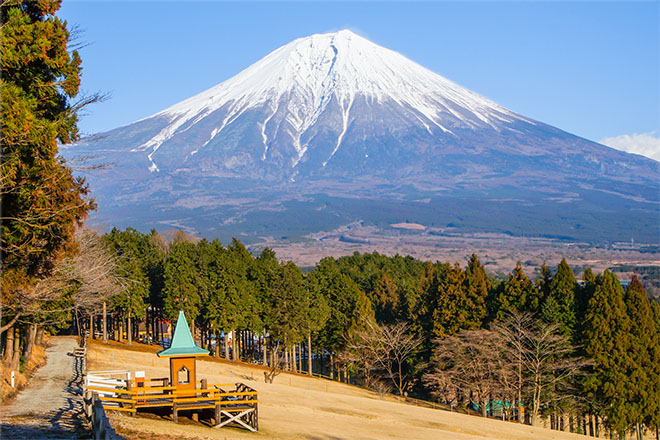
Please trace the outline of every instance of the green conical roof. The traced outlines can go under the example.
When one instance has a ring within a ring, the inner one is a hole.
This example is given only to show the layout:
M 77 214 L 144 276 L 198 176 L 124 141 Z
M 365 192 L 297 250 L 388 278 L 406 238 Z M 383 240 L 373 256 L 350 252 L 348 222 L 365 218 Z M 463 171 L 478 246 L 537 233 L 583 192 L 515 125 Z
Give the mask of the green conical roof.
M 209 355 L 208 351 L 200 348 L 195 345 L 192 335 L 189 329 L 188 324 L 183 311 L 180 310 L 171 344 L 169 348 L 161 350 L 156 353 L 159 357 L 184 356 L 194 356 Z

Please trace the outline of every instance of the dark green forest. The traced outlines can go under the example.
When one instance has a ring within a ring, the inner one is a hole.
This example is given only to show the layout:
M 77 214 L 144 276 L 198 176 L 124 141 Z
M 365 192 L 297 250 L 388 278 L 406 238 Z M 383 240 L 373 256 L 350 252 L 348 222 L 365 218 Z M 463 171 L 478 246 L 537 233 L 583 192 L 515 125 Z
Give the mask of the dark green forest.
M 199 343 L 217 356 L 299 372 L 319 374 L 368 387 L 377 391 L 430 400 L 455 408 L 532 424 L 545 423 L 554 428 L 595 435 L 606 430 L 621 434 L 656 428 L 660 420 L 660 306 L 649 298 L 636 276 L 625 290 L 614 273 L 607 270 L 596 275 L 587 267 L 579 283 L 565 259 L 556 267 L 541 266 L 538 279 L 529 279 L 519 263 L 504 281 L 490 278 L 475 254 L 464 267 L 457 263 L 426 262 L 398 255 L 391 257 L 375 253 L 323 259 L 312 269 L 304 272 L 293 263 L 280 261 L 268 247 L 255 257 L 236 239 L 225 247 L 218 241 L 194 241 L 181 231 L 168 240 L 154 231 L 146 235 L 130 228 L 108 232 L 102 239 L 116 257 L 116 266 L 123 288 L 107 300 L 109 336 L 130 342 L 142 333 L 150 336 L 145 341 L 163 342 L 156 321 L 175 318 L 179 310 L 184 310 Z M 100 334 L 103 325 L 98 304 L 80 314 L 93 315 L 94 332 Z

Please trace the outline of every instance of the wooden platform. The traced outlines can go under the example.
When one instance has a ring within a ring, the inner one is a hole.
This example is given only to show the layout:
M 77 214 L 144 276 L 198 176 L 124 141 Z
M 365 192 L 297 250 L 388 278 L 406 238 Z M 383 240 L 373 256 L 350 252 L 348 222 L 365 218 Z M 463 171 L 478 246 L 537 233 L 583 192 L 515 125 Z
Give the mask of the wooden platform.
M 210 410 L 215 427 L 222 427 L 232 423 L 254 432 L 258 430 L 258 392 L 242 383 L 207 385 L 202 381 L 204 388 L 183 391 L 171 386 L 139 386 L 150 382 L 161 381 L 162 379 L 140 382 L 133 380 L 119 380 L 115 378 L 108 378 L 104 381 L 90 372 L 92 379 L 86 382 L 85 393 L 97 393 L 106 410 L 124 411 L 132 414 L 157 408 L 172 407 L 172 417 L 174 422 L 178 422 L 179 412 L 184 411 L 191 411 L 195 420 L 206 410 Z

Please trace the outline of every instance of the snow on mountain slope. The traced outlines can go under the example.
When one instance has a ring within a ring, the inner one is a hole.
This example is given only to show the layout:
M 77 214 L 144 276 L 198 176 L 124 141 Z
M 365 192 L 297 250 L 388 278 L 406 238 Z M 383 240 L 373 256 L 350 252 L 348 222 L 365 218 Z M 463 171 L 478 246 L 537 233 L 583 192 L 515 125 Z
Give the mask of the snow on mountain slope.
M 81 141 L 61 151 L 65 159 L 95 157 L 90 165 L 110 165 L 87 177 L 98 206 L 97 223 L 142 228 L 173 226 L 203 232 L 205 236 L 298 236 L 358 221 L 368 224 L 396 224 L 404 220 L 427 225 L 452 225 L 468 232 L 483 231 L 545 235 L 598 240 L 628 239 L 632 236 L 656 239 L 660 164 L 652 160 L 618 151 L 519 115 L 461 87 L 398 54 L 347 31 L 301 38 L 281 47 L 227 81 L 142 120 Z
M 430 71 L 395 52 L 379 46 L 347 30 L 334 33 L 320 34 L 298 39 L 276 50 L 232 78 L 197 95 L 176 104 L 146 119 L 163 116 L 170 121 L 159 133 L 132 150 L 148 152 L 152 172 L 159 170 L 153 159 L 159 147 L 179 133 L 189 130 L 220 109 L 225 109 L 221 120 L 217 121 L 197 149 L 190 152 L 193 156 L 210 143 L 235 121 L 251 109 L 265 110 L 264 115 L 259 122 L 263 149 L 262 160 L 266 159 L 273 140 L 268 132 L 279 131 L 270 127 L 274 124 L 288 135 L 296 153 L 288 165 L 295 167 L 310 146 L 301 138 L 315 124 L 333 99 L 337 101 L 341 116 L 341 124 L 334 148 L 323 163 L 324 167 L 338 150 L 347 131 L 352 105 L 359 95 L 369 102 L 394 104 L 414 114 L 414 119 L 430 133 L 437 127 L 443 132 L 452 134 L 452 127 L 478 128 L 489 127 L 498 130 L 515 120 L 530 121 Z M 280 119 L 274 117 L 278 114 L 283 115 Z

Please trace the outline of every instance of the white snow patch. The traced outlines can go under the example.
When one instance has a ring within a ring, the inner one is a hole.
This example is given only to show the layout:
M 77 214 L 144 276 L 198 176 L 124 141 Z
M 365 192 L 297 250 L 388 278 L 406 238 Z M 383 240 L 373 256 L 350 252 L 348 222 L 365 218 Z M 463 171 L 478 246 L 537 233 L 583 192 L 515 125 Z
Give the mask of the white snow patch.
M 273 109 L 273 113 L 260 125 L 264 149 L 262 160 L 266 159 L 269 147 L 267 126 L 279 111 L 284 117 L 276 122 L 276 130 L 281 126 L 289 131 L 296 154 L 291 166 L 296 166 L 306 153 L 308 145 L 302 143 L 301 138 L 317 121 L 333 100 L 340 104 L 342 111 L 343 127 L 329 161 L 340 146 L 347 129 L 349 109 L 359 95 L 368 102 L 394 102 L 421 115 L 420 124 L 432 134 L 430 123 L 438 126 L 443 132 L 452 133 L 446 126 L 463 126 L 468 128 L 489 127 L 499 130 L 518 120 L 534 123 L 481 96 L 458 85 L 395 52 L 377 45 L 347 30 L 333 33 L 318 34 L 296 40 L 279 48 L 233 77 L 201 93 L 165 109 L 153 116 L 169 116 L 172 122 L 153 138 L 132 151 L 150 150 L 152 156 L 165 141 L 171 138 L 189 121 L 186 131 L 220 108 L 226 106 L 227 114 L 220 127 L 213 129 L 209 138 L 200 148 L 208 144 L 230 124 L 248 110 L 267 107 Z

